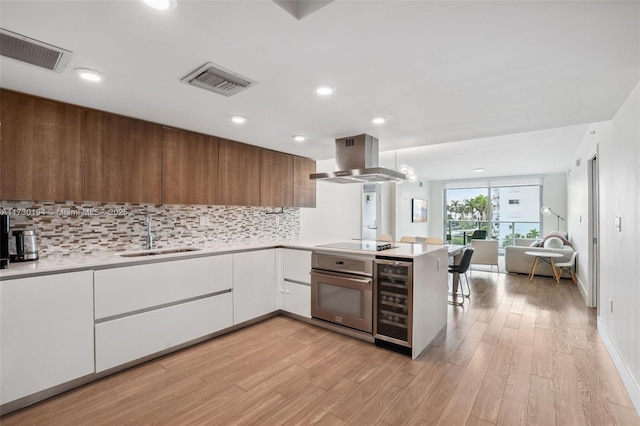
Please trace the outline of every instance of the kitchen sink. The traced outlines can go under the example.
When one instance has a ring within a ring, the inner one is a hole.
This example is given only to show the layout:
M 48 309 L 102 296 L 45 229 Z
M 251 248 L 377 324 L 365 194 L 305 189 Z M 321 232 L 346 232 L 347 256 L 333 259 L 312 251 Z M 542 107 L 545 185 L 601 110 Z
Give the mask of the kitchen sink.
M 161 249 L 149 250 L 134 252 L 118 253 L 117 255 L 121 257 L 140 257 L 160 255 L 173 254 L 200 251 L 200 248 L 195 248 L 188 247 L 184 248 L 171 248 Z

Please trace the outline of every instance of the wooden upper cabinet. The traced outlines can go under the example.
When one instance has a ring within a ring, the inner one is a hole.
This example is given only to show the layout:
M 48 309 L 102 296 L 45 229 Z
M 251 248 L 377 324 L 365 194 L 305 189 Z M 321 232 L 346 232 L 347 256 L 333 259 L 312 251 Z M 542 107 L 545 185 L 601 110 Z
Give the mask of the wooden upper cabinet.
M 226 205 L 259 206 L 260 202 L 261 153 L 260 148 L 236 142 L 220 139 L 219 144 L 219 204 Z
M 86 143 L 87 148 L 86 165 L 86 200 L 93 201 L 147 203 L 162 203 L 162 127 L 151 123 L 112 114 L 96 111 L 87 111 L 87 120 Z
M 217 138 L 194 133 L 164 128 L 163 133 L 164 166 L 163 177 L 163 204 L 192 204 L 213 205 L 218 204 L 218 142 Z
M 293 156 L 269 150 L 262 150 L 261 161 L 261 179 L 260 183 L 261 203 L 262 206 L 274 206 L 289 207 L 293 206 Z
M 0 89 L 0 199 L 9 200 L 99 201 L 112 202 L 290 207 L 315 207 L 315 182 L 308 179 L 309 174 L 315 172 L 315 162 L 307 159 L 196 133 L 165 128 L 157 124 Z
M 0 198 L 7 200 L 32 200 L 81 201 L 83 197 L 83 185 L 85 144 L 84 109 L 54 101 L 51 101 L 9 91 L 0 90 L 0 118 L 1 128 L 0 153 Z
M 293 179 L 293 202 L 295 207 L 316 207 L 316 181 L 309 178 L 309 175 L 316 172 L 316 162 L 306 158 L 294 156 Z

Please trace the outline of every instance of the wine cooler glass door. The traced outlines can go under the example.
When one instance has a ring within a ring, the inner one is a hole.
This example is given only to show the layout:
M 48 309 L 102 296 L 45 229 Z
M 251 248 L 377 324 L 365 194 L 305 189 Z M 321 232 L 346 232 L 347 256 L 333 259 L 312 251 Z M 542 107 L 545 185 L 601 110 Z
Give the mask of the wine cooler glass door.
M 376 338 L 405 346 L 411 346 L 412 319 L 412 263 L 404 261 L 384 260 L 376 259 L 374 273 L 375 286 L 374 333 Z

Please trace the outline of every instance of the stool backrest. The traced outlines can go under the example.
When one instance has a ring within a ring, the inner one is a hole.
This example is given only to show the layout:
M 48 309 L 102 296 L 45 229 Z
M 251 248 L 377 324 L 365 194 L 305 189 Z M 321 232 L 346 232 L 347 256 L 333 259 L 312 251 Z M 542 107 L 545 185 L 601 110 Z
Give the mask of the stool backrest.
M 459 272 L 464 273 L 469 269 L 471 261 L 472 256 L 474 252 L 474 249 L 469 247 L 470 248 L 466 248 L 462 256 L 460 263 L 458 267 Z

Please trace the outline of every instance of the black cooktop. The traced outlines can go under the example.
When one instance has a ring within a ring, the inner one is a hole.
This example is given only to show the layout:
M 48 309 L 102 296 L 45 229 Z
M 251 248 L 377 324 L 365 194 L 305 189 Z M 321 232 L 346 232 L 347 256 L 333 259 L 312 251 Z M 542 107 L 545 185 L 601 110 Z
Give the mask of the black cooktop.
M 372 251 L 376 252 L 394 248 L 397 248 L 397 246 L 393 246 L 391 243 L 383 241 L 378 241 L 362 240 L 364 241 L 350 242 L 342 242 L 323 245 L 318 245 L 317 247 L 335 248 L 351 250 L 364 251 Z

